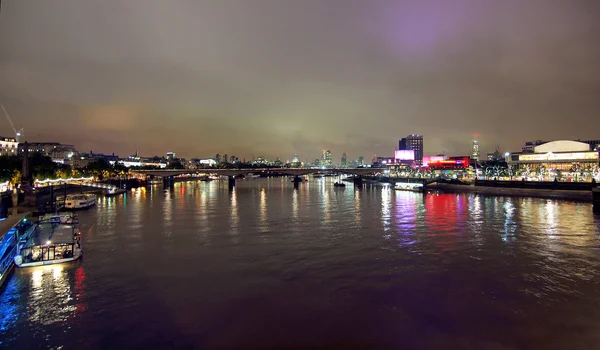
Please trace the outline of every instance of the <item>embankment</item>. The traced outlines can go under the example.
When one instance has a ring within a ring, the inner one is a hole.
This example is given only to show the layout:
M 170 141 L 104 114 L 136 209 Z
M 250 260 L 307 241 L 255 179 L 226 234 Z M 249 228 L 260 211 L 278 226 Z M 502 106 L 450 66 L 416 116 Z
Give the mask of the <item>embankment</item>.
M 426 186 L 430 190 L 438 190 L 443 192 L 456 193 L 473 193 L 490 195 L 505 196 L 533 197 L 538 198 L 557 199 L 577 201 L 592 202 L 592 190 L 563 190 L 543 189 L 521 188 L 495 187 L 467 185 L 460 185 L 439 183 Z

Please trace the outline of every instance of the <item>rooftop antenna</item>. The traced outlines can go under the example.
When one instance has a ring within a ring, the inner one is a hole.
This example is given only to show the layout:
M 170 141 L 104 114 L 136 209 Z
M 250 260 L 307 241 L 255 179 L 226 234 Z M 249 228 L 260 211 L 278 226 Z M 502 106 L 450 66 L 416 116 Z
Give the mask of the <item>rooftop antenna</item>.
M 25 128 L 21 128 L 18 132 L 14 125 L 12 120 L 9 115 L 5 107 L 1 104 L 0 105 L 7 119 L 15 134 L 15 138 L 18 143 L 19 141 L 19 137 L 23 135 L 24 129 Z

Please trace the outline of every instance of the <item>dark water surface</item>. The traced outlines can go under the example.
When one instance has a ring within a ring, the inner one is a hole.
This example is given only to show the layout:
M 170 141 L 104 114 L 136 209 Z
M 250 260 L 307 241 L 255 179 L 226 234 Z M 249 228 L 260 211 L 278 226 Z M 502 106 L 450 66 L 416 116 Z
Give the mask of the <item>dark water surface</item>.
M 491 197 L 471 194 L 426 194 L 393 191 L 390 187 L 334 188 L 330 179 L 310 180 L 295 191 L 288 178 L 242 180 L 232 193 L 225 182 L 192 182 L 176 184 L 172 191 L 158 187 L 134 190 L 119 198 L 100 198 L 97 208 L 80 214 L 84 243 L 84 260 L 61 266 L 17 270 L 0 292 L 0 347 L 25 349 L 38 348 L 261 348 L 423 348 L 490 349 L 525 348 L 600 349 L 600 219 L 591 215 L 591 205 L 540 199 Z

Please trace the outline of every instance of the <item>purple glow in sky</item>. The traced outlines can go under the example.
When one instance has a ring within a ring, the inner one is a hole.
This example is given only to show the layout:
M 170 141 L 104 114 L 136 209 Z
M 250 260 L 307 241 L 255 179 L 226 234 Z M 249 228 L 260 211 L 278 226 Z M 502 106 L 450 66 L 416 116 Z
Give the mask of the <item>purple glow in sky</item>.
M 497 148 L 514 151 L 527 139 L 599 138 L 598 132 L 591 127 L 600 109 L 600 26 L 598 1 L 522 0 L 493 1 L 279 0 L 105 0 L 100 2 L 73 0 L 33 1 L 4 1 L 0 18 L 0 99 L 29 139 L 69 142 L 86 151 L 157 154 L 172 150 L 185 157 L 203 157 L 226 153 L 248 158 L 258 156 L 290 158 L 297 153 L 302 160 L 317 158 L 323 148 L 331 149 L 337 160 L 344 151 L 350 158 L 392 155 L 398 139 L 412 133 L 424 134 L 425 154 L 467 155 L 474 132 L 478 134 L 483 152 Z M 11 136 L 10 126 L 0 123 L 0 136 Z

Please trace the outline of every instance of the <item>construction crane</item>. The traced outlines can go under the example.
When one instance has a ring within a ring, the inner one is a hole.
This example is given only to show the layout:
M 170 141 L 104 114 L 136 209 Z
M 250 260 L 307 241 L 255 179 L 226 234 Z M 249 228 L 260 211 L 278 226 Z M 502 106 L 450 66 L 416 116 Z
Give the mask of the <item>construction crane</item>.
M 15 138 L 18 143 L 19 141 L 19 137 L 23 135 L 24 131 L 24 127 L 19 130 L 16 129 L 11 118 L 10 117 L 5 107 L 1 104 L 0 105 L 7 119 L 15 134 Z

